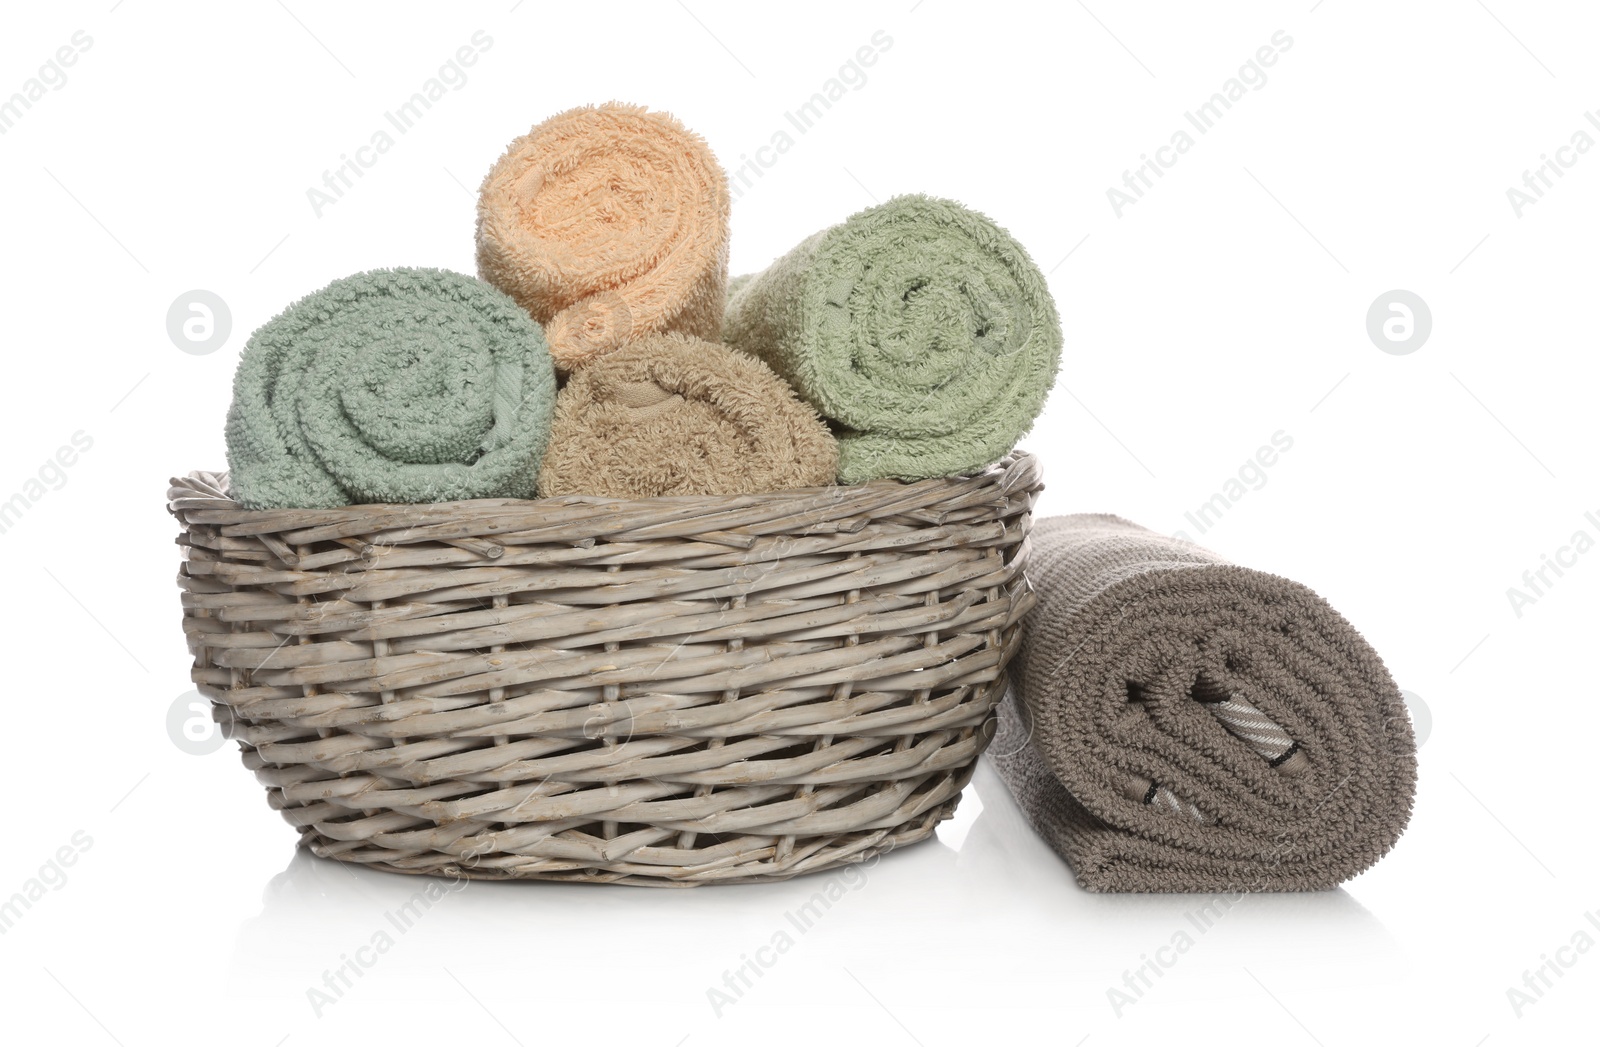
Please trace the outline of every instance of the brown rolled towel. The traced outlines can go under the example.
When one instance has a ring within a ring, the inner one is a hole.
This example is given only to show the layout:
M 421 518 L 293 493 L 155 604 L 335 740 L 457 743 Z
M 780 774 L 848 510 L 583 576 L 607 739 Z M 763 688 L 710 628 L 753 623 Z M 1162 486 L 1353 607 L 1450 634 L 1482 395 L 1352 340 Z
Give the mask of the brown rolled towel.
M 636 497 L 745 494 L 832 483 L 838 463 L 838 445 L 825 424 L 787 384 L 762 363 L 717 344 L 671 332 L 647 337 L 608 354 L 574 373 L 557 398 L 550 444 L 539 473 L 539 492 L 546 497 L 573 494 Z
M 668 114 L 618 102 L 559 113 L 512 142 L 485 178 L 480 191 L 476 243 L 479 276 L 516 300 L 543 325 L 556 368 L 566 373 L 647 333 L 674 330 L 714 340 L 719 337 L 727 285 L 730 199 L 725 174 L 703 140 Z
M 1338 612 L 1300 583 L 1230 563 L 1198 546 L 1154 533 L 1114 516 L 1082 515 L 1048 518 L 1035 525 L 1027 574 L 1041 600 L 1028 617 L 990 756 L 1033 826 L 1072 867 L 1082 887 L 1095 892 L 1248 892 L 1328 889 L 1369 867 L 1392 847 L 1409 820 L 1416 779 L 1415 740 L 1401 695 L 1378 655 Z

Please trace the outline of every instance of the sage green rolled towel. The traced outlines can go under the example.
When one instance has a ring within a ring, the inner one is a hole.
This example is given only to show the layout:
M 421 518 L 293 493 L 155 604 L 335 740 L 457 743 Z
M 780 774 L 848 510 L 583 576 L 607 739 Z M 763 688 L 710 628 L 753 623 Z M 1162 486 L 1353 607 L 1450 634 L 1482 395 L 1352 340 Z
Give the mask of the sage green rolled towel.
M 547 445 L 556 390 L 555 372 L 541 329 L 515 301 L 477 278 L 438 269 L 398 268 L 365 272 L 341 279 L 295 303 L 253 333 L 240 358 L 226 428 L 231 495 L 247 508 L 325 508 L 371 502 L 414 503 L 490 497 L 533 498 L 539 462 Z
M 766 362 L 833 424 L 840 441 L 840 482 L 851 484 L 881 478 L 919 479 L 969 473 L 1003 457 L 1032 426 L 1055 379 L 1063 341 L 1058 313 L 1043 276 L 1021 245 L 990 219 L 951 201 L 915 195 L 894 198 L 808 238 L 760 273 L 737 278 L 730 284 L 723 341 Z

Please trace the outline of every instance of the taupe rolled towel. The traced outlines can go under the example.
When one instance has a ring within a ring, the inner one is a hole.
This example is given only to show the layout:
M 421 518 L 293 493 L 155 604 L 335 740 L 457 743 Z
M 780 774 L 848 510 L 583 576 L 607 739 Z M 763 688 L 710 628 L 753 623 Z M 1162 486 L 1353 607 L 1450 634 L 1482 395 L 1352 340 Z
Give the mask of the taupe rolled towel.
M 557 398 L 550 443 L 538 475 L 539 493 L 546 497 L 581 494 L 631 498 L 682 495 L 734 495 L 831 484 L 839 461 L 837 442 L 815 411 L 763 363 L 720 345 L 680 333 L 650 335 L 605 355 L 575 372 Z
M 1230 563 L 1193 544 L 1160 535 L 1114 516 L 1082 515 L 1048 518 L 1035 526 L 1027 575 L 1041 600 L 1027 619 L 990 756 L 1033 826 L 1072 867 L 1081 886 L 1096 892 L 1249 892 L 1329 889 L 1369 867 L 1392 847 L 1409 820 L 1416 779 L 1415 741 L 1402 697 L 1378 655 L 1338 612 L 1300 583 Z

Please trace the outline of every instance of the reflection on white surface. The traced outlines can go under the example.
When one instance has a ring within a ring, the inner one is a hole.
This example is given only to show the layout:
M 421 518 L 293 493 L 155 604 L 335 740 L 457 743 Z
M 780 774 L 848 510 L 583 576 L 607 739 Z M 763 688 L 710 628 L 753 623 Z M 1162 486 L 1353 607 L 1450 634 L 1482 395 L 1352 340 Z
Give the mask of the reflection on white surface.
M 1068 869 L 1029 828 L 998 777 L 983 764 L 956 817 L 935 838 L 870 864 L 773 883 L 674 890 L 555 883 L 450 881 L 393 874 L 325 860 L 299 849 L 263 890 L 261 913 L 239 927 L 229 980 L 236 992 L 304 995 L 307 1018 L 329 1013 L 352 995 L 378 998 L 415 992 L 418 978 L 436 981 L 452 962 L 479 963 L 500 953 L 524 977 L 547 986 L 605 971 L 619 955 L 641 948 L 662 950 L 664 988 L 716 1018 L 787 979 L 793 985 L 849 965 L 868 966 L 935 947 L 978 963 L 1026 962 L 1033 972 L 1099 1002 L 1103 1017 L 1165 989 L 1167 976 L 1261 962 L 1265 945 L 1274 971 L 1313 977 L 1357 954 L 1369 972 L 1394 961 L 1394 947 L 1383 925 L 1343 890 L 1311 894 L 1253 895 L 1220 909 L 1200 895 L 1093 895 L 1078 888 Z

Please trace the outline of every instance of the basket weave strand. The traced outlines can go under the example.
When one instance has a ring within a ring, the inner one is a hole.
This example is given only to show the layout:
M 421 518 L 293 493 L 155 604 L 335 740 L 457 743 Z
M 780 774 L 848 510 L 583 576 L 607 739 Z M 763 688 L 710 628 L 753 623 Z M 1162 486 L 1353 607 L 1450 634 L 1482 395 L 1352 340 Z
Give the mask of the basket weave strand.
M 952 812 L 988 737 L 1021 619 L 1034 600 L 1022 573 L 1039 465 L 1021 451 L 974 477 L 795 490 L 756 496 L 623 500 L 588 497 L 249 511 L 229 499 L 225 474 L 197 473 L 171 482 L 168 504 L 183 526 L 180 585 L 195 682 L 277 808 L 317 855 L 413 874 L 670 885 L 767 880 L 830 868 L 926 838 Z

